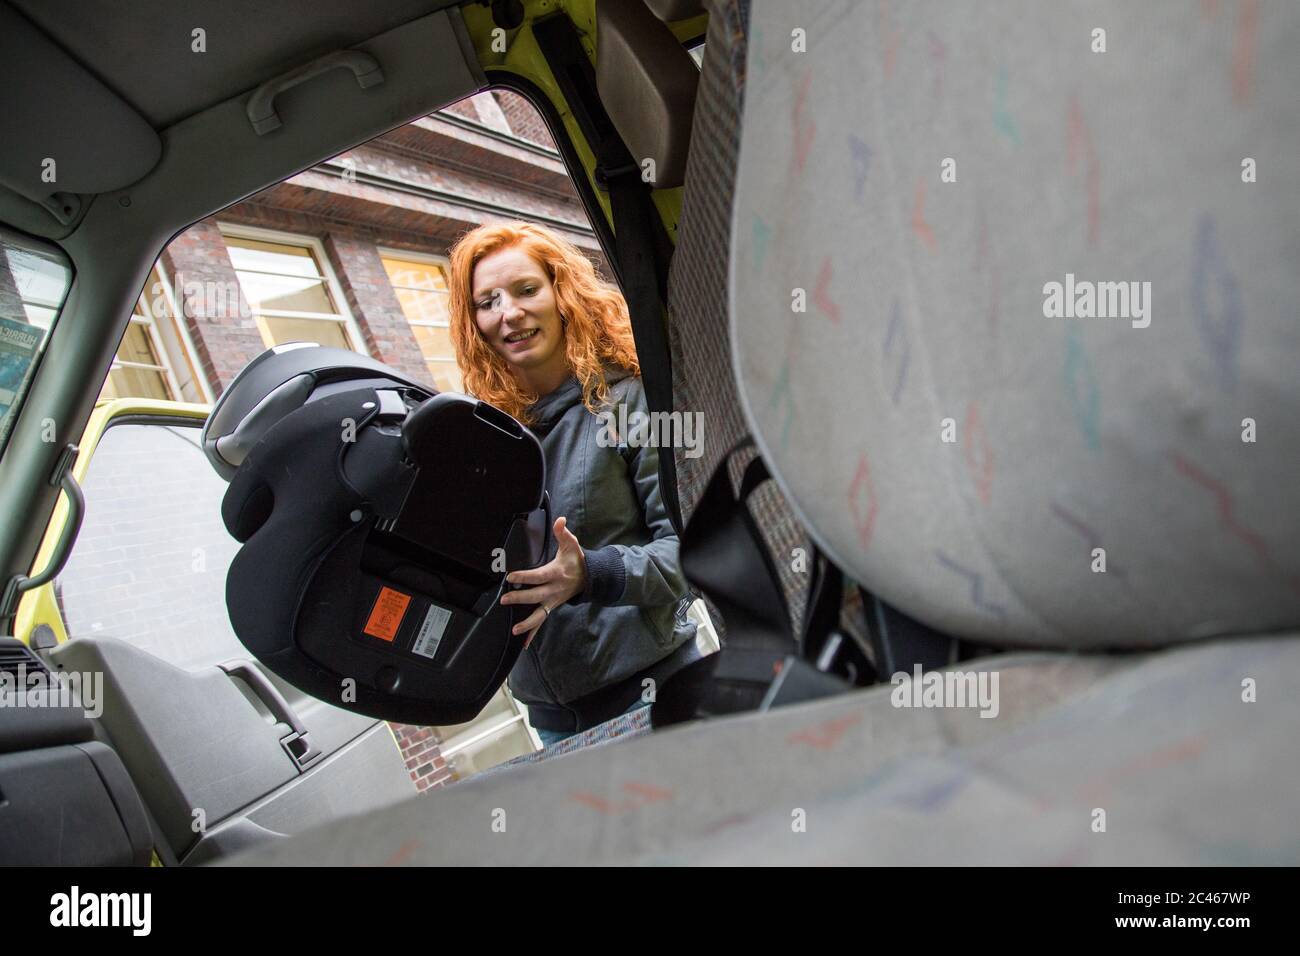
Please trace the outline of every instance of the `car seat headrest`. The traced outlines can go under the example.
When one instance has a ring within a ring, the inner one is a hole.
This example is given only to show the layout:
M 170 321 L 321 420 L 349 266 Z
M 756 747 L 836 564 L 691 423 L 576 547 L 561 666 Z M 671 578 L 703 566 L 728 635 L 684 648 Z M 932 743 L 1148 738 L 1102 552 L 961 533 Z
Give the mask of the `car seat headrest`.
M 203 429 L 202 444 L 209 461 L 222 477 L 229 481 L 254 444 L 278 421 L 313 397 L 318 398 L 342 388 L 354 387 L 368 381 L 380 384 L 413 386 L 433 395 L 435 390 L 414 381 L 372 358 L 349 350 L 321 346 L 308 342 L 294 342 L 275 346 L 260 354 L 241 371 L 218 399 Z
M 506 415 L 462 394 L 431 395 L 374 363 L 361 368 L 372 380 L 335 379 L 274 420 L 245 453 L 221 505 L 227 531 L 243 544 L 227 571 L 227 606 L 235 634 L 258 660 L 294 686 L 328 703 L 384 719 L 443 726 L 471 720 L 500 688 L 523 644 L 510 630 L 531 608 L 500 605 L 507 571 L 537 566 L 551 548 L 543 453 L 535 436 Z M 258 382 L 276 395 L 284 368 Z
M 915 618 L 955 635 L 1005 645 L 1131 648 L 1300 625 L 1300 272 L 1300 223 L 1294 199 L 1300 192 L 1300 5 L 1261 6 L 1256 23 L 1204 5 L 1127 4 L 966 6 L 914 4 L 893 20 L 870 5 L 754 0 L 732 231 L 729 307 L 735 370 L 745 413 L 774 475 L 817 543 L 855 580 Z M 791 51 L 795 27 L 806 28 L 807 55 Z
M 679 187 L 684 180 L 699 71 L 690 55 L 665 23 L 658 19 L 641 0 L 603 0 L 597 6 L 596 86 L 603 106 L 637 164 L 646 169 L 646 160 L 653 161 L 652 185 L 657 188 Z

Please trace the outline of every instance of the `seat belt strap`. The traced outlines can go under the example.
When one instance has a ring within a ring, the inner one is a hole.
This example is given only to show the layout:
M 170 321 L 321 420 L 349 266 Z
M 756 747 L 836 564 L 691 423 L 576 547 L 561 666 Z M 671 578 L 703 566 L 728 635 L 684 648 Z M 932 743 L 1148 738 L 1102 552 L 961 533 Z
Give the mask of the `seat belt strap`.
M 648 185 L 641 180 L 639 166 L 629 164 L 616 169 L 602 169 L 609 190 L 620 273 L 628 306 L 648 408 L 652 413 L 674 411 L 671 356 L 654 255 L 653 217 L 655 213 Z M 658 455 L 661 496 L 673 528 L 681 534 L 682 522 L 678 497 L 675 456 L 672 448 L 661 448 Z
M 609 191 L 615 239 L 614 262 L 628 306 L 649 411 L 671 413 L 673 408 L 671 360 L 663 304 L 666 300 L 668 263 L 674 248 L 654 208 L 649 185 L 642 181 L 640 169 L 610 119 L 597 93 L 594 69 L 570 18 L 560 12 L 536 22 L 532 32 L 579 128 L 596 157 L 595 186 Z M 673 527 L 680 536 L 682 525 L 674 456 L 671 449 L 658 455 L 661 498 Z
M 652 718 L 655 726 L 701 717 L 757 709 L 769 698 L 769 689 L 791 662 L 805 656 L 805 645 L 822 647 L 828 635 L 808 632 L 807 628 L 837 627 L 842 588 L 836 586 L 838 572 L 820 572 L 827 585 L 812 591 L 803 634 L 792 633 L 789 610 L 774 562 L 747 503 L 751 494 L 771 477 L 761 457 L 754 457 L 745 468 L 739 490 L 733 493 L 728 463 L 736 453 L 754 443 L 748 436 L 721 459 L 682 536 L 681 555 L 683 570 L 692 586 L 700 588 L 719 610 L 726 625 L 726 640 L 722 650 L 679 672 L 656 703 Z M 844 690 L 850 685 L 824 674 L 823 691 L 832 685 Z M 818 554 L 819 567 L 830 564 Z

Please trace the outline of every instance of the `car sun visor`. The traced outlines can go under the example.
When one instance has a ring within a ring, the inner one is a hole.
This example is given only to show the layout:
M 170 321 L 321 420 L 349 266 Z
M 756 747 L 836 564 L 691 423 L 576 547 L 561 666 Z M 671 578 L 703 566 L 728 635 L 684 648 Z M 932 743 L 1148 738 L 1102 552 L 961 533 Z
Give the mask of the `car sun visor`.
M 0 36 L 4 37 L 4 56 L 0 58 L 0 138 L 6 145 L 0 156 L 0 184 L 41 206 L 61 222 L 67 223 L 81 205 L 71 197 L 113 191 L 138 181 L 156 166 L 162 154 L 161 140 L 148 121 L 7 3 L 0 2 Z
M 532 608 L 501 605 L 507 571 L 538 566 L 551 548 L 544 458 L 537 438 L 504 412 L 461 394 L 433 392 L 367 358 L 339 350 L 311 347 L 263 354 L 232 383 L 205 427 L 204 451 L 230 485 L 222 504 L 223 523 L 242 546 L 228 570 L 226 596 L 232 628 L 251 653 L 274 673 L 317 699 L 377 718 L 417 724 L 450 725 L 473 719 L 498 690 L 522 649 L 524 637 L 511 630 Z M 233 468 L 225 455 L 233 447 L 241 461 Z

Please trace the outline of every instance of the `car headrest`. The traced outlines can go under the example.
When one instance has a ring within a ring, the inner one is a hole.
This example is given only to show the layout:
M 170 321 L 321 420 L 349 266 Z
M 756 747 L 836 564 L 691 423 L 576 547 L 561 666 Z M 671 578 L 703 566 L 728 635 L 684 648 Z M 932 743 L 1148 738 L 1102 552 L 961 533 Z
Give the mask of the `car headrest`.
M 653 187 L 673 188 L 681 185 L 684 179 L 699 71 L 690 55 L 663 21 L 657 18 L 642 0 L 602 0 L 597 6 L 596 85 L 602 104 L 636 162 L 644 167 L 646 160 L 653 160 Z
M 322 346 L 309 342 L 292 342 L 272 347 L 259 355 L 240 372 L 218 399 L 202 431 L 202 445 L 209 460 L 220 475 L 229 481 L 250 449 L 277 421 L 309 400 L 341 389 L 354 388 L 366 382 L 391 386 L 407 385 L 435 395 L 435 389 L 419 384 L 368 356 L 347 350 Z
M 871 5 L 754 0 L 732 238 L 729 308 L 735 369 L 745 412 L 770 468 L 817 543 L 851 576 L 913 617 L 960 637 L 1027 646 L 1134 647 L 1300 625 L 1300 221 L 1295 203 L 1300 191 L 1300 6 L 1149 4 L 912 5 L 892 19 Z
M 511 417 L 472 398 L 452 393 L 435 395 L 392 376 L 385 379 L 359 382 L 335 379 L 273 421 L 244 454 L 221 505 L 225 527 L 242 545 L 227 573 L 227 607 L 235 634 L 255 657 L 292 685 L 324 701 L 374 717 L 418 724 L 450 725 L 472 719 L 498 690 L 521 650 L 524 635 L 512 636 L 510 628 L 532 608 L 500 605 L 507 572 L 540 564 L 550 546 L 544 458 L 538 440 Z

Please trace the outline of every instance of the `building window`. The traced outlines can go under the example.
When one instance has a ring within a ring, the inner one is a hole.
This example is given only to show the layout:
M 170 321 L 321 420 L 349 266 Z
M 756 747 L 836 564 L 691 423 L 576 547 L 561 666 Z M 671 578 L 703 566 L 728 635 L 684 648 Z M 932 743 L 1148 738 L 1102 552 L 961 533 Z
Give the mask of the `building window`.
M 266 347 L 297 341 L 315 342 L 321 345 L 364 352 L 360 346 L 361 340 L 345 311 L 339 305 L 344 300 L 333 278 L 323 266 L 323 257 L 314 242 L 223 228 L 228 254 Z
M 418 343 L 436 387 L 441 391 L 462 391 L 462 377 L 455 361 L 450 335 L 448 266 L 444 260 L 381 250 L 381 259 L 408 322 Z
M 160 359 L 160 352 L 154 337 L 152 320 L 134 312 L 112 365 L 100 397 L 106 399 L 129 397 L 168 400 L 176 398 L 168 380 L 167 369 Z
M 126 397 L 201 402 L 209 398 L 201 386 L 187 347 L 175 322 L 175 312 L 169 292 L 159 267 L 155 265 L 145 289 L 137 301 L 128 326 L 100 395 L 101 400 Z

